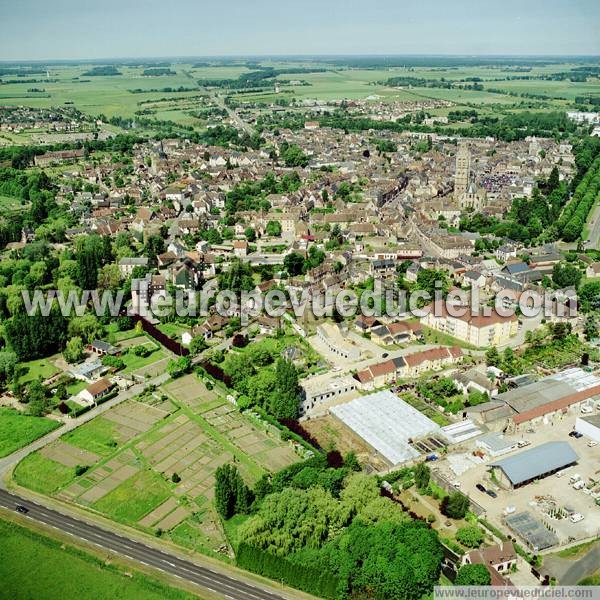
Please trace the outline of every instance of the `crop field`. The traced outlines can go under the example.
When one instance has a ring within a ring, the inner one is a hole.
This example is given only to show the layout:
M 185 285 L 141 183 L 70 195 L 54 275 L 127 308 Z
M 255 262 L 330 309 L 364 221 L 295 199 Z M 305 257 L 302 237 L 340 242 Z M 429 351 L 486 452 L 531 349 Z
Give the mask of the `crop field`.
M 6 456 L 27 445 L 58 427 L 60 423 L 44 417 L 36 417 L 24 415 L 14 409 L 4 408 L 0 408 L 0 457 Z
M 100 559 L 89 553 L 4 520 L 0 520 L 0 580 L 2 584 L 2 597 L 16 600 L 30 598 L 77 598 L 81 600 L 112 600 L 116 598 L 123 600 L 183 600 L 197 597 L 150 578 L 138 572 L 124 569 Z
M 299 459 L 293 449 L 271 430 L 262 428 L 242 415 L 228 402 L 220 391 L 207 389 L 194 373 L 167 383 L 163 389 L 120 404 L 28 457 L 17 466 L 13 477 L 18 484 L 98 512 L 121 523 L 160 535 L 190 549 L 206 552 L 217 551 L 225 544 L 225 538 L 212 504 L 215 469 L 234 460 L 247 483 L 254 483 L 265 471 L 275 471 Z

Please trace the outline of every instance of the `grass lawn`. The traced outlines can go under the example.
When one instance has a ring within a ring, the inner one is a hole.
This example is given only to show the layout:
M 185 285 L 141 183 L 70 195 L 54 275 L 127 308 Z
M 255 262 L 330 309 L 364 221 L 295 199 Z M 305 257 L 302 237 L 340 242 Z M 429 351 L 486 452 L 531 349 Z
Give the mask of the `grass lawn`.
M 19 209 L 23 207 L 21 200 L 18 198 L 7 196 L 0 195 L 0 211 L 6 211 Z
M 123 353 L 120 358 L 121 358 L 125 364 L 125 368 L 123 369 L 123 373 L 128 373 L 145 367 L 166 358 L 167 354 L 162 350 L 157 347 L 154 351 L 146 357 L 138 356 L 132 353 Z
M 578 583 L 578 585 L 593 586 L 600 586 L 600 569 L 598 569 L 594 574 L 584 579 Z
M 69 483 L 75 476 L 75 469 L 63 465 L 45 457 L 38 452 L 35 452 L 27 457 L 17 465 L 13 477 L 17 484 L 35 491 L 46 494 L 50 494 Z
M 118 441 L 114 431 L 114 422 L 99 416 L 63 436 L 63 441 L 101 456 L 107 457 L 114 453 L 117 449 Z
M 557 556 L 568 559 L 576 559 L 581 557 L 587 553 L 595 544 L 600 543 L 599 540 L 593 540 L 588 542 L 584 543 L 565 549 L 561 551 L 557 552 Z
M 468 343 L 463 341 L 443 332 L 437 331 L 427 326 L 423 326 L 423 333 L 424 339 L 427 344 L 435 344 L 451 346 L 457 346 L 464 349 L 471 350 L 476 350 L 476 347 Z
M 24 415 L 13 409 L 5 408 L 0 408 L 0 457 L 6 456 L 25 446 L 58 427 L 59 423 L 44 417 L 36 417 Z
M 22 373 L 19 378 L 20 383 L 26 383 L 40 377 L 45 380 L 55 375 L 61 371 L 53 364 L 49 358 L 44 358 L 26 362 L 20 363 L 19 367 Z
M 169 486 L 157 473 L 150 471 L 143 471 L 125 481 L 93 505 L 95 509 L 108 515 L 118 521 L 129 524 L 134 524 L 160 504 L 169 498 L 171 494 Z
M 182 600 L 197 597 L 178 589 L 170 587 L 139 572 L 105 563 L 91 554 L 10 522 L 0 520 L 0 580 L 2 584 L 1 597 L 16 600 L 32 599 L 45 600 L 76 598 L 80 600 Z
M 83 381 L 77 380 L 67 386 L 67 391 L 69 395 L 74 396 L 87 387 L 88 384 Z
M 161 332 L 168 336 L 172 338 L 180 339 L 182 334 L 190 331 L 190 327 L 181 325 L 177 323 L 160 323 L 157 327 Z

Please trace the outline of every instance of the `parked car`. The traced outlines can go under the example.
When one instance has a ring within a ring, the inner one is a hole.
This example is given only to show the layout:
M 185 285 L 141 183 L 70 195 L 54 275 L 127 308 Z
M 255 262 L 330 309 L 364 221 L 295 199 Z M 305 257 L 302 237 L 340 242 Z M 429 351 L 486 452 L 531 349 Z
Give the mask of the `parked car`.
M 496 492 L 490 489 L 487 489 L 486 491 L 487 495 L 488 495 L 493 498 L 497 498 L 497 496 Z
M 569 433 L 570 438 L 571 437 L 573 437 L 578 439 L 584 436 L 583 435 L 583 434 L 575 430 L 574 430 Z
M 587 442 L 587 446 L 589 447 L 593 447 L 597 445 L 597 442 L 594 440 L 590 440 Z
M 570 518 L 571 522 L 576 523 L 581 521 L 584 520 L 585 516 L 580 513 L 575 513 L 570 516 Z
M 477 483 L 479 484 L 476 484 L 476 488 L 480 491 L 484 493 L 486 493 L 486 489 L 481 483 Z
M 29 511 L 30 510 L 26 507 L 22 505 L 17 505 L 16 507 L 16 511 L 23 514 L 27 514 Z
M 433 454 L 426 456 L 425 461 L 427 462 L 436 461 L 438 460 L 438 456 L 436 454 Z

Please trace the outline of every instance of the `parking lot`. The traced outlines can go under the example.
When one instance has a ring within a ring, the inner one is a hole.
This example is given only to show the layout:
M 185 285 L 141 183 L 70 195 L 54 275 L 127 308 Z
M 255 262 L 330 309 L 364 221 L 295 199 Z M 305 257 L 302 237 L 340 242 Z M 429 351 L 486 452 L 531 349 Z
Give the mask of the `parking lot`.
M 600 506 L 596 505 L 592 495 L 583 490 L 574 490 L 569 478 L 576 473 L 587 483 L 591 481 L 599 482 L 594 489 L 600 489 L 600 446 L 589 447 L 587 438 L 576 439 L 568 436 L 575 423 L 575 414 L 569 414 L 554 424 L 538 428 L 533 432 L 523 433 L 513 439 L 527 439 L 531 445 L 496 458 L 488 458 L 478 464 L 470 461 L 475 445 L 474 441 L 465 442 L 462 446 L 466 456 L 462 463 L 472 465 L 461 476 L 452 472 L 447 458 L 436 465 L 449 481 L 460 481 L 460 489 L 467 494 L 485 509 L 487 519 L 504 530 L 504 516 L 508 506 L 513 514 L 528 511 L 557 535 L 560 544 L 600 534 Z M 524 451 L 549 441 L 568 441 L 579 458 L 577 464 L 564 470 L 563 476 L 551 475 L 513 490 L 505 490 L 491 481 L 488 471 L 489 463 Z M 556 511 L 560 512 L 565 508 L 570 512 L 583 514 L 584 520 L 574 524 L 565 514 L 561 519 L 555 516 Z M 478 483 L 496 492 L 498 498 L 493 498 L 475 487 Z

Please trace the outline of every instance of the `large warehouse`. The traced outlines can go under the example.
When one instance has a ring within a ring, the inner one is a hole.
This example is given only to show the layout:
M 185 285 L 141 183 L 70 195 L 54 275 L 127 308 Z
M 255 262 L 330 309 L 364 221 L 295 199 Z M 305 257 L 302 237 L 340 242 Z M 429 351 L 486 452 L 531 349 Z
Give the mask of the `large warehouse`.
M 439 435 L 445 439 L 439 426 L 420 412 L 388 390 L 383 390 L 330 408 L 330 412 L 364 440 L 368 445 L 385 458 L 388 463 L 393 466 L 416 458 L 421 454 L 411 446 L 409 441 L 433 434 Z
M 561 372 L 521 386 L 498 395 L 491 401 L 467 410 L 469 417 L 479 423 L 485 423 L 488 428 L 498 431 L 511 424 L 517 429 L 548 424 L 570 412 L 578 411 L 581 406 L 595 404 L 600 398 L 600 378 L 579 368 L 571 368 Z
M 507 488 L 517 488 L 527 484 L 537 479 L 543 478 L 577 462 L 578 456 L 568 442 L 548 442 L 531 449 L 489 464 L 497 480 Z

